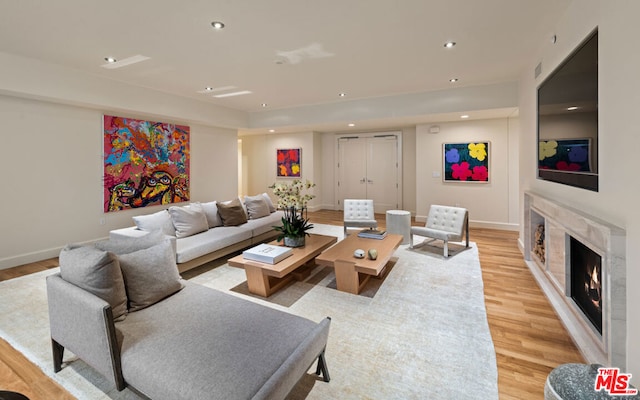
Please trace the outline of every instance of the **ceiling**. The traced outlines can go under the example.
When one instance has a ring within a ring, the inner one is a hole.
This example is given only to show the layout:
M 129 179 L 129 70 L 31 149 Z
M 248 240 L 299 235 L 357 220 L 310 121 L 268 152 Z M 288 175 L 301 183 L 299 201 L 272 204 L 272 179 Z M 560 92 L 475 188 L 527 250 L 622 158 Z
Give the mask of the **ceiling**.
M 134 1 L 38 0 L 0 1 L 0 52 L 32 58 L 128 83 L 251 113 L 344 101 L 515 81 L 553 32 L 553 25 L 572 0 L 305 0 L 138 0 Z M 135 56 L 143 56 L 149 59 L 118 68 L 104 68 L 106 57 L 114 57 L 121 63 Z M 249 94 L 219 98 L 212 95 L 249 90 Z M 226 26 L 221 30 L 212 29 L 211 21 L 222 21 Z M 448 40 L 458 44 L 450 50 L 443 47 Z M 422 120 L 432 120 L 434 116 L 422 116 Z M 459 78 L 457 83 L 449 83 L 450 78 Z M 206 87 L 215 88 L 213 92 L 204 91 Z

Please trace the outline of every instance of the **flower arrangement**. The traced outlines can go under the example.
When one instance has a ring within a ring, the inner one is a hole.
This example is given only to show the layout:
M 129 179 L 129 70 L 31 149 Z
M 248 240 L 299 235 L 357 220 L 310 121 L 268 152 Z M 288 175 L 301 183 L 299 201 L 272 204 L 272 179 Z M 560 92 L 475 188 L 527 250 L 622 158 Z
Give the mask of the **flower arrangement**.
M 285 245 L 295 247 L 304 245 L 304 237 L 309 234 L 306 232 L 313 227 L 306 216 L 307 203 L 316 196 L 304 192 L 316 186 L 308 180 L 304 184 L 300 179 L 296 179 L 288 183 L 275 183 L 268 187 L 272 189 L 274 194 L 278 199 L 277 207 L 285 212 L 282 218 L 282 226 L 274 226 L 275 230 L 280 232 L 277 241 L 284 240 Z

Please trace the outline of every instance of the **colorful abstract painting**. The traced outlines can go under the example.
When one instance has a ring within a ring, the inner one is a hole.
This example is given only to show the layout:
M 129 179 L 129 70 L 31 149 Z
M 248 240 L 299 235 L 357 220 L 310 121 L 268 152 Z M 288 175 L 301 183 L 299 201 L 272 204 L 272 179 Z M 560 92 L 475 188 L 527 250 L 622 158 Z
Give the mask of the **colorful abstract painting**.
M 468 143 L 443 143 L 443 150 L 444 170 L 443 179 L 446 182 L 466 182 L 487 183 L 489 179 L 489 142 L 472 142 Z
M 277 177 L 293 177 L 297 178 L 301 177 L 301 149 L 277 149 Z
M 189 127 L 185 126 L 104 115 L 103 125 L 104 155 L 104 212 L 188 201 L 190 197 L 189 188 L 190 166 L 190 154 L 189 145 L 190 135 Z
M 543 169 L 578 172 L 592 172 L 590 164 L 591 156 L 591 140 L 587 138 L 583 139 L 562 139 L 543 141 L 539 142 L 539 159 L 538 168 Z

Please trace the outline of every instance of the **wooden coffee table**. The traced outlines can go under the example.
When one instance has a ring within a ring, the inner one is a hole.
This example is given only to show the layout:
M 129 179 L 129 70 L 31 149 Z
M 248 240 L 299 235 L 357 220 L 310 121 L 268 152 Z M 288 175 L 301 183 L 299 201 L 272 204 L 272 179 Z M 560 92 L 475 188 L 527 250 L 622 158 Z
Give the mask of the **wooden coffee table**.
M 395 251 L 403 239 L 403 235 L 389 234 L 382 240 L 376 239 L 361 238 L 356 234 L 352 234 L 315 258 L 318 265 L 333 267 L 335 270 L 337 289 L 354 294 L 358 295 L 371 276 L 380 276 L 384 274 L 386 266 Z M 367 251 L 373 248 L 377 249 L 378 255 L 377 260 L 370 260 L 366 255 Z M 366 258 L 360 259 L 355 258 L 353 254 L 356 249 L 364 249 Z
M 286 285 L 294 279 L 304 279 L 306 270 L 300 271 L 305 264 L 309 263 L 324 250 L 328 248 L 337 241 L 337 237 L 313 234 L 310 234 L 305 241 L 305 246 L 292 249 L 294 254 L 275 264 L 271 264 L 245 259 L 239 255 L 228 260 L 228 264 L 232 266 L 244 268 L 246 273 L 248 288 L 251 293 L 265 297 L 269 296 Z M 269 244 L 275 245 L 279 245 L 281 242 L 274 241 Z

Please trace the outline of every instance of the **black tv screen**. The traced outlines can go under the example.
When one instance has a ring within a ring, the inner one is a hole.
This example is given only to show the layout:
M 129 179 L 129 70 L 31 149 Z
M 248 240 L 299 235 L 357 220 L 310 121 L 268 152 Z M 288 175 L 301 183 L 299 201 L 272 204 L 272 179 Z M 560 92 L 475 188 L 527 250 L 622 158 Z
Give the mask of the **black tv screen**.
M 596 30 L 543 81 L 538 88 L 537 104 L 538 116 L 538 178 L 594 191 L 598 191 L 598 35 Z

